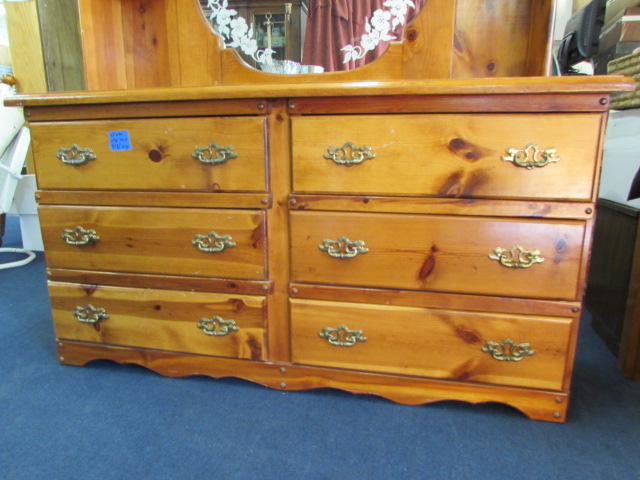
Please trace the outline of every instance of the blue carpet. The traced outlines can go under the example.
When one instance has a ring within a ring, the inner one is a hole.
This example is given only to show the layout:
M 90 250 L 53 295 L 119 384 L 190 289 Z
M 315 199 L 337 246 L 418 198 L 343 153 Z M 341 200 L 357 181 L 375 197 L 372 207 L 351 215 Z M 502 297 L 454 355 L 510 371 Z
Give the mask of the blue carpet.
M 482 478 L 640 480 L 640 386 L 618 374 L 613 356 L 584 320 L 581 331 L 568 424 L 564 425 L 532 421 L 508 407 L 494 404 L 476 406 L 451 402 L 415 407 L 401 406 L 376 397 L 352 395 L 329 389 L 303 392 L 279 392 L 236 379 L 215 380 L 202 377 L 169 379 L 135 366 L 121 366 L 108 362 L 95 362 L 84 368 L 60 366 L 57 362 L 45 280 L 44 256 L 40 253 L 32 264 L 0 272 L 0 480 L 218 479 L 478 479 Z M 4 243 L 9 248 L 22 246 L 17 218 L 9 216 Z

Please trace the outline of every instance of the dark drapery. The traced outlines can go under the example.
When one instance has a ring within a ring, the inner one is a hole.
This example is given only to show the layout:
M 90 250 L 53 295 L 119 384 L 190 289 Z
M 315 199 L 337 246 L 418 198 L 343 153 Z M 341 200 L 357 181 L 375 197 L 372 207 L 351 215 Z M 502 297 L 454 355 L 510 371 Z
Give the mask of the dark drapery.
M 384 0 L 310 0 L 303 54 L 303 65 L 320 65 L 327 71 L 350 70 L 365 65 L 381 55 L 388 48 L 389 42 L 381 42 L 376 49 L 368 52 L 364 58 L 343 63 L 344 52 L 340 49 L 346 45 L 359 44 L 360 37 L 366 33 L 365 25 L 367 19 L 372 17 L 375 10 L 383 8 Z M 413 0 L 417 9 L 409 9 L 404 25 L 398 25 L 392 35 L 398 40 L 402 39 L 404 26 L 414 18 L 427 0 Z

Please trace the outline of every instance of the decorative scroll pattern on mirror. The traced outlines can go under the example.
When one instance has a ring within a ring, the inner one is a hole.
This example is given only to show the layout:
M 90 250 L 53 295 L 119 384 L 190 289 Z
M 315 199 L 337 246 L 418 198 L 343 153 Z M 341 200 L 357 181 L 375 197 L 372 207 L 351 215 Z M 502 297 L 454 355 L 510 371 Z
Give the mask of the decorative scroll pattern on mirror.
M 421 0 L 382 0 L 372 3 L 381 8 L 372 9 L 369 1 L 360 5 L 356 1 L 347 8 L 333 5 L 332 1 L 323 3 L 316 0 L 310 0 L 304 4 L 309 13 L 304 30 L 322 32 L 328 44 L 332 44 L 342 53 L 340 61 L 343 65 L 336 68 L 335 62 L 315 62 L 325 71 L 346 70 L 362 65 L 376 56 L 370 54 L 393 41 L 400 40 L 405 24 L 413 18 L 425 2 Z M 267 21 L 264 26 L 257 26 L 239 13 L 237 6 L 241 3 L 235 0 L 205 0 L 201 0 L 203 11 L 214 28 L 222 37 L 226 48 L 235 48 L 262 69 L 274 73 L 308 73 L 309 69 L 299 65 L 293 65 L 290 58 L 285 58 L 286 68 L 275 69 L 274 49 L 271 42 L 273 22 Z M 321 8 L 331 8 L 331 18 L 336 17 L 341 24 L 341 28 L 326 26 L 327 16 L 316 12 Z M 266 47 L 262 48 L 258 38 L 264 30 L 267 38 Z M 306 47 L 318 48 L 317 36 L 313 41 L 307 42 Z M 291 14 L 291 3 L 285 3 L 285 24 L 287 14 Z M 316 54 L 305 58 L 322 58 L 325 56 Z M 345 35 L 346 31 L 356 34 L 351 36 Z M 349 25 L 345 31 L 345 22 Z M 311 70 L 317 72 L 321 69 Z M 319 48 L 325 48 L 324 44 Z

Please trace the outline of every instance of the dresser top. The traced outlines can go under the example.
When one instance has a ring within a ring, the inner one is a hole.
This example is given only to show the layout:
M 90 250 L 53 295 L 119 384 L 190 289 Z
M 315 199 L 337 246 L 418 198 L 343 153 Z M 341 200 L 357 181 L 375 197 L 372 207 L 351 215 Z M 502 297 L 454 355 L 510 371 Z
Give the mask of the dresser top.
M 18 95 L 4 101 L 9 106 L 39 106 L 84 105 L 116 103 L 189 101 L 202 100 L 253 98 L 348 97 L 348 96 L 455 95 L 546 94 L 581 93 L 594 94 L 629 91 L 633 91 L 636 85 L 634 79 L 627 76 L 605 76 L 565 77 L 512 77 L 473 79 L 369 81 L 325 83 L 255 85 L 161 88 L 137 90 L 57 92 L 40 94 Z

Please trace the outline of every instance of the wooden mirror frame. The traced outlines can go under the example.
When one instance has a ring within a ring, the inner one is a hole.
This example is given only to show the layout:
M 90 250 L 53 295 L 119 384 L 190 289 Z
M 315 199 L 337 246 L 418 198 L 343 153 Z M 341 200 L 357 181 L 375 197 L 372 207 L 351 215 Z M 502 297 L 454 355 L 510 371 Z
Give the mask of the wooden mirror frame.
M 488 8 L 489 0 L 429 0 L 416 18 L 405 30 L 403 42 L 394 42 L 380 58 L 361 68 L 349 71 L 285 76 L 261 72 L 246 65 L 235 50 L 226 48 L 203 14 L 198 0 L 111 0 L 105 1 L 79 0 L 80 20 L 87 90 L 110 90 L 181 86 L 199 86 L 285 83 L 289 84 L 362 81 L 530 76 L 549 76 L 552 55 L 555 0 L 515 0 L 502 2 L 499 7 Z

